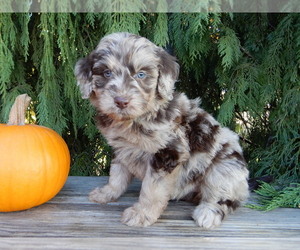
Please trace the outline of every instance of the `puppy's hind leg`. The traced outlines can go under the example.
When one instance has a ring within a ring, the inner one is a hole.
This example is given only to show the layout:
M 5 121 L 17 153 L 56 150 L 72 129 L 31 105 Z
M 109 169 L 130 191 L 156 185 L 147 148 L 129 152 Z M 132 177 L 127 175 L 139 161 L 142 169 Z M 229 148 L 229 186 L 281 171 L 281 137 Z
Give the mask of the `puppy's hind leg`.
M 243 201 L 247 199 L 249 193 L 247 180 L 248 174 L 248 170 L 243 166 L 239 166 L 227 165 L 226 162 L 221 165 L 214 165 L 200 186 L 202 198 L 200 203 L 193 212 L 193 218 L 198 226 L 202 227 L 205 229 L 211 229 L 219 226 L 226 215 L 234 211 L 241 203 Z
M 128 186 L 132 179 L 132 175 L 128 170 L 128 169 L 120 164 L 111 164 L 110 173 L 110 175 L 108 184 L 101 188 L 99 187 L 95 188 L 91 193 L 90 191 L 89 197 L 90 201 L 96 202 L 99 203 L 107 203 L 113 201 L 114 201 L 120 197 L 126 190 Z

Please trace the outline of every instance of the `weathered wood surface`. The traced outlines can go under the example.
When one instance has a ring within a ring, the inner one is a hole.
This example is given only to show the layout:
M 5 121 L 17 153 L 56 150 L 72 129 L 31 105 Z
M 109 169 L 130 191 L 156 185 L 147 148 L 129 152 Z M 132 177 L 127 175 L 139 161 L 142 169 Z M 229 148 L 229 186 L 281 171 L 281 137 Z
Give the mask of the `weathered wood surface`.
M 194 205 L 184 202 L 178 202 L 172 201 L 157 223 L 147 228 L 134 228 L 125 226 L 120 223 L 122 211 L 137 201 L 140 185 L 137 181 L 132 184 L 127 192 L 116 202 L 103 205 L 92 203 L 88 200 L 88 194 L 95 186 L 104 185 L 107 181 L 107 177 L 70 177 L 61 192 L 49 202 L 40 206 L 26 211 L 7 213 L 0 213 L 0 249 L 162 249 L 166 248 L 175 249 L 300 249 L 300 209 L 279 209 L 269 212 L 261 212 L 242 207 L 226 219 L 219 228 L 209 231 L 196 227 L 191 217 Z

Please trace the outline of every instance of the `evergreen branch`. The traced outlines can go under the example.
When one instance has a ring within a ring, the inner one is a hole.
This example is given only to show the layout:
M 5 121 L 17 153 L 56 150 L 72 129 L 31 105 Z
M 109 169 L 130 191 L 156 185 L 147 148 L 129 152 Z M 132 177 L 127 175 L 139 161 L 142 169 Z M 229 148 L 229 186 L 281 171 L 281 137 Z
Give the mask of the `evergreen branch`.
M 240 46 L 241 51 L 250 58 L 254 60 L 256 60 L 254 56 L 245 48 L 242 46 Z
M 258 144 L 254 143 L 248 139 L 239 135 L 239 139 L 242 141 L 243 141 L 248 144 L 254 146 L 256 146 L 257 148 Z
M 300 208 L 300 184 L 298 183 L 294 183 L 292 184 L 288 187 L 286 187 L 282 190 L 277 191 L 273 186 L 267 183 L 263 182 L 260 188 L 256 191 L 255 192 L 260 195 L 258 202 L 258 205 L 252 204 L 247 206 L 254 209 L 266 211 L 270 211 L 280 207 L 289 208 Z
M 238 119 L 242 121 L 248 131 L 250 131 L 250 127 L 254 124 L 252 123 L 251 123 L 250 119 L 246 120 L 240 112 L 235 112 L 238 117 Z

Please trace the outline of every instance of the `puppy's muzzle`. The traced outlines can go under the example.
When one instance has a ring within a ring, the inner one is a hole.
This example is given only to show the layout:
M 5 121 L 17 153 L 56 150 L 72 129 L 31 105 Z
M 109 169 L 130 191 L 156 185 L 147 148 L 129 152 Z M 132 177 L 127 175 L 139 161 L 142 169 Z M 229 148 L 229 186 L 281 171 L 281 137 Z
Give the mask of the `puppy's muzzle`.
M 129 103 L 129 100 L 127 98 L 119 96 L 118 96 L 114 98 L 114 101 L 117 107 L 121 109 L 123 109 L 127 107 Z

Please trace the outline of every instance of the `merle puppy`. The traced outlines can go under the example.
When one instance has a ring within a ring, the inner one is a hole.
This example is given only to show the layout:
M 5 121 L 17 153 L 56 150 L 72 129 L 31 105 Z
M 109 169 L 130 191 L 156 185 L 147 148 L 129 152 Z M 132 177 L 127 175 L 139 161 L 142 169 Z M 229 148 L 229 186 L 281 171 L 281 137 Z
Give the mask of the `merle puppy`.
M 96 48 L 91 54 L 77 62 L 75 69 L 75 73 L 83 98 L 88 98 L 97 111 L 96 121 L 98 127 L 114 150 L 114 158 L 111 165 L 109 183 L 101 188 L 97 188 L 90 193 L 89 200 L 100 203 L 107 203 L 118 199 L 126 190 L 133 177 L 137 177 L 143 181 L 138 202 L 123 212 L 122 222 L 130 226 L 148 226 L 157 221 L 171 199 L 183 199 L 198 203 L 192 215 L 198 226 L 209 229 L 219 225 L 226 215 L 239 206 L 248 197 L 248 172 L 238 140 L 238 136 L 227 128 L 222 127 L 213 117 L 199 107 L 199 99 L 189 100 L 185 94 L 174 92 L 174 84 L 178 78 L 179 68 L 175 58 L 145 38 L 127 33 L 115 33 L 104 37 Z

